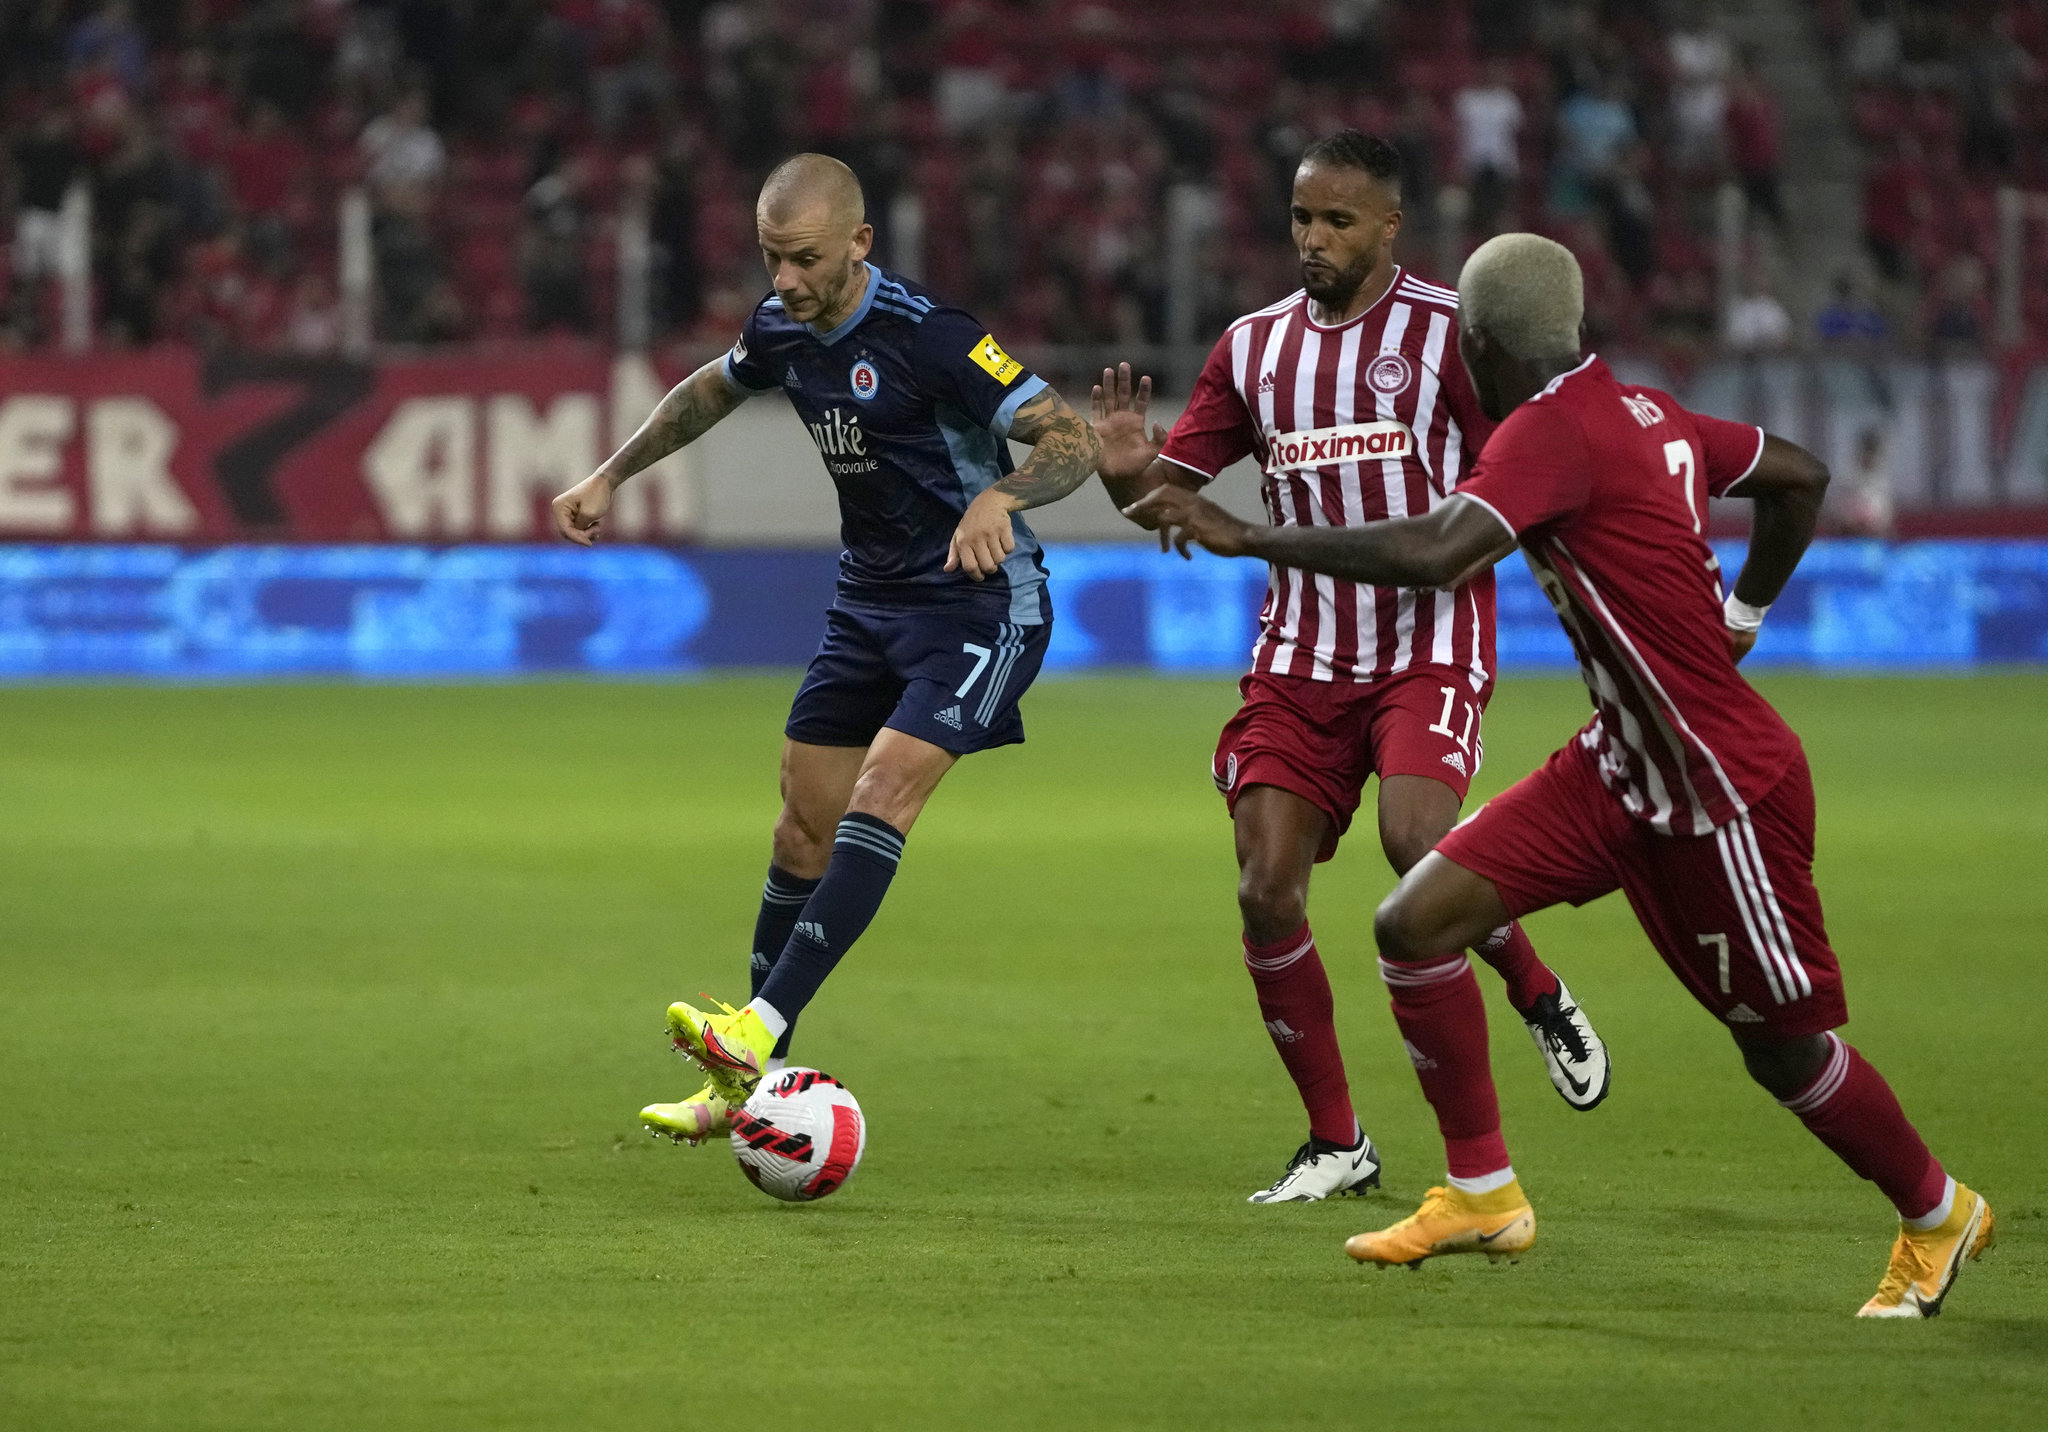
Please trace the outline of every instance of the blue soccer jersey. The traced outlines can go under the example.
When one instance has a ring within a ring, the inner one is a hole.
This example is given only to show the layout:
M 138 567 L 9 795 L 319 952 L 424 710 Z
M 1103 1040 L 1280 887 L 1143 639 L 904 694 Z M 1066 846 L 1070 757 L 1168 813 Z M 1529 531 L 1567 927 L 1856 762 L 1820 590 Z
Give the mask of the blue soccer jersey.
M 971 500 L 1013 470 L 1006 439 L 1018 408 L 1048 386 L 1005 353 L 988 329 L 962 310 L 942 304 L 914 284 L 869 263 L 864 297 L 852 316 L 826 333 L 790 318 L 772 294 L 757 307 L 725 361 L 725 374 L 738 389 L 755 394 L 781 387 L 804 421 L 837 488 L 842 520 L 840 602 L 864 606 L 957 605 L 979 609 L 1021 626 L 1040 625 L 1050 618 L 1040 545 L 1021 516 L 1012 516 L 1015 547 L 999 573 L 980 581 L 944 569 L 952 535 Z

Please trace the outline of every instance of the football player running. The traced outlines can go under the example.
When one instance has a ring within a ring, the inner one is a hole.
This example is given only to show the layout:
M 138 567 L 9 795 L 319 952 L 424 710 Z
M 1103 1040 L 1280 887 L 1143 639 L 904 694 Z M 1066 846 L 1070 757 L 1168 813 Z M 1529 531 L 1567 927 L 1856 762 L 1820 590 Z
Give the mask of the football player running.
M 1547 762 L 1450 833 L 1406 875 L 1379 908 L 1374 929 L 1396 1016 L 1445 1140 L 1451 1179 L 1407 1219 L 1348 1241 L 1351 1257 L 1383 1266 L 1463 1251 L 1513 1257 L 1533 1245 L 1536 1219 L 1509 1160 L 1487 1062 L 1484 1010 L 1470 993 L 1451 997 L 1458 950 L 1510 918 L 1623 890 L 1655 949 L 1696 1000 L 1727 1027 L 1750 1076 L 1894 1206 L 1901 1221 L 1886 1273 L 1858 1316 L 1920 1319 L 1938 1314 L 1961 1267 L 1993 1244 L 1994 1218 L 1984 1199 L 1946 1173 L 1875 1068 L 1834 1032 L 1848 1019 L 1843 983 L 1812 877 L 1815 810 L 1811 777 L 1798 737 L 1736 670 L 1814 534 L 1829 474 L 1812 455 L 1759 429 L 1688 412 L 1666 393 L 1624 383 L 1582 345 L 1582 273 L 1568 249 L 1532 234 L 1502 234 L 1478 248 L 1461 274 L 1462 355 L 1483 406 L 1500 424 L 1475 472 L 1452 499 L 1424 515 L 1333 530 L 1254 528 L 1176 486 L 1153 491 L 1133 511 L 1186 551 L 1188 542 L 1356 581 L 1436 586 L 1468 580 L 1519 546 L 1572 641 L 1595 717 Z M 1701 520 L 1713 495 L 1750 499 L 1756 516 L 1744 565 L 1727 596 Z
M 781 763 L 782 806 L 752 946 L 750 1001 L 742 1007 L 670 1005 L 666 1024 L 674 1046 L 705 1068 L 709 1082 L 684 1101 L 649 1105 L 640 1116 L 651 1131 L 693 1143 L 728 1128 L 730 1112 L 786 1054 L 796 1019 L 878 911 L 916 819 L 945 774 L 962 755 L 1024 740 L 1018 701 L 1040 670 L 1053 621 L 1039 545 L 1019 512 L 1067 497 L 1095 472 L 1098 446 L 1091 426 L 970 316 L 867 260 L 873 236 L 856 176 L 837 159 L 803 153 L 770 173 L 757 200 L 757 235 L 773 291 L 758 305 L 731 351 L 677 384 L 637 433 L 592 475 L 553 502 L 563 537 L 586 546 L 598 536 L 617 485 L 703 434 L 748 398 L 780 386 L 804 421 L 839 492 L 845 553 L 822 644 L 793 701 Z M 1013 471 L 1008 440 L 1032 445 L 1030 457 Z
M 1309 1115 L 1309 1136 L 1273 1184 L 1250 1195 L 1254 1203 L 1297 1202 L 1362 1191 L 1378 1182 L 1379 1156 L 1355 1115 L 1337 1039 L 1331 990 L 1306 914 L 1312 868 L 1334 854 L 1372 777 L 1379 777 L 1376 817 L 1381 849 L 1397 873 L 1411 869 L 1455 823 L 1482 756 L 1481 715 L 1493 690 L 1494 594 L 1490 568 L 1459 583 L 1362 583 L 1313 575 L 1276 558 L 1240 712 L 1225 726 L 1211 768 L 1234 821 L 1243 950 L 1264 1023 Z M 1105 374 L 1094 393 L 1104 484 L 1123 506 L 1162 484 L 1195 491 L 1247 454 L 1264 466 L 1263 502 L 1276 529 L 1337 528 L 1441 508 L 1493 429 L 1457 360 L 1458 296 L 1407 272 L 1391 258 L 1402 216 L 1399 157 L 1385 141 L 1346 130 L 1309 146 L 1293 181 L 1292 226 L 1304 288 L 1232 324 L 1216 345 L 1172 434 L 1146 430 L 1149 378 L 1132 384 L 1128 366 Z M 1503 978 L 1561 1096 L 1581 1111 L 1599 1105 L 1611 1083 L 1607 1052 L 1575 998 L 1543 963 L 1517 922 L 1505 918 L 1469 943 Z M 1461 959 L 1457 976 L 1478 1000 L 1476 984 Z M 1466 997 L 1447 985 L 1431 997 Z

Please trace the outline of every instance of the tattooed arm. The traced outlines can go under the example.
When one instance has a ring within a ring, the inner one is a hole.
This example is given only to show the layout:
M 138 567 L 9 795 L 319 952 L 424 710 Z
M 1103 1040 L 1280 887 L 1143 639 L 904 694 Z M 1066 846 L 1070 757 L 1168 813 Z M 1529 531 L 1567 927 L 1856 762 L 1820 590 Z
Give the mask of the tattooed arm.
M 1055 502 L 1072 493 L 1094 473 L 1100 458 L 1100 444 L 1090 424 L 1067 405 L 1057 392 L 1049 387 L 1018 409 L 1010 428 L 1010 438 L 1034 446 L 1024 465 L 996 484 L 994 489 L 1019 499 L 1011 510 L 1034 508 Z
M 1049 387 L 1018 408 L 1009 430 L 1011 438 L 1034 445 L 1032 453 L 1020 467 L 974 499 L 953 535 L 946 571 L 963 570 L 977 582 L 997 571 L 1014 547 L 1011 513 L 1059 501 L 1080 487 L 1096 470 L 1102 452 L 1093 427 Z
M 554 499 L 552 506 L 558 531 L 568 540 L 587 547 L 595 540 L 614 491 L 622 482 L 700 437 L 750 396 L 725 376 L 723 356 L 708 363 L 678 384 L 659 402 L 650 416 L 625 444 L 586 479 Z

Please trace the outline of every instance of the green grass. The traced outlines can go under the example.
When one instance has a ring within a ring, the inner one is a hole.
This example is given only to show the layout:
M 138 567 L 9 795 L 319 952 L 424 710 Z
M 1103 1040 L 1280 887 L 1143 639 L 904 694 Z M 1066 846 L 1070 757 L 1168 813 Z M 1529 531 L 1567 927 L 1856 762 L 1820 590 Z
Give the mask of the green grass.
M 2043 962 L 2047 678 L 1765 681 L 1809 744 L 1821 793 L 1821 878 L 1856 1017 L 1851 1036 L 1888 1073 L 1935 1148 L 1999 1207 L 2002 1241 L 1933 1324 L 1873 1325 L 1849 1317 L 1883 1268 L 1890 1211 L 1742 1077 L 1725 1038 L 1660 966 L 1617 899 L 1531 922 L 1616 1049 L 1617 1092 L 1593 1117 L 1563 1107 L 1487 976 L 1510 1145 L 1542 1218 L 1539 1248 L 1516 1268 L 1470 1260 L 1376 1273 L 1341 1256 L 1342 1237 L 1404 1213 L 1441 1170 L 1440 1151 L 1372 970 L 1369 915 L 1390 880 L 1367 839 L 1320 872 L 1313 902 L 1361 1111 L 1390 1162 L 1384 1197 L 1270 1210 L 1243 1204 L 1299 1140 L 1302 1118 L 1257 1019 L 1237 952 L 1228 830 L 1205 761 L 1234 696 L 1228 681 L 1049 682 L 1029 700 L 1032 743 L 964 763 L 925 817 L 882 917 L 805 1020 L 800 1050 L 858 1090 L 872 1122 L 867 1162 L 843 1194 L 791 1208 L 754 1193 L 721 1150 L 658 1146 L 637 1132 L 636 1109 L 689 1083 L 659 1034 L 668 999 L 740 990 L 790 679 L 487 688 L 9 689 L 0 705 L 0 1428 L 539 1428 L 2040 1427 L 2048 1394 Z M 1575 685 L 1510 679 L 1488 720 L 1487 791 L 1528 769 L 1582 719 Z

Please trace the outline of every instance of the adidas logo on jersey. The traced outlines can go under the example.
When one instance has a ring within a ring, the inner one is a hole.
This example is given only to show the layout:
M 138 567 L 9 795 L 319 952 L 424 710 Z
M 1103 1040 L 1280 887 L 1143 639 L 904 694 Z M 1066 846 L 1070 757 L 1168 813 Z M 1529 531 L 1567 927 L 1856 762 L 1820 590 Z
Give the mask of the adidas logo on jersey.
M 786 367 L 783 383 L 786 388 L 799 390 L 802 386 L 800 377 L 792 364 Z
M 1257 393 L 1261 395 L 1274 394 L 1277 386 L 1275 374 L 1268 372 L 1261 376 L 1256 389 Z
M 1404 1040 L 1404 1046 L 1414 1068 L 1419 1071 L 1438 1068 L 1437 1061 L 1426 1055 L 1411 1042 Z
M 1744 1003 L 1739 1003 L 1726 1012 L 1725 1019 L 1730 1022 L 1757 1023 L 1764 1022 L 1763 1017 L 1754 1012 Z
M 959 732 L 963 728 L 961 708 L 958 704 L 936 713 L 934 719 L 954 730 Z
M 806 921 L 797 924 L 794 928 L 794 933 L 822 946 L 828 943 L 823 925 L 819 922 Z
M 1284 1020 L 1276 1019 L 1265 1021 L 1265 1026 L 1275 1040 L 1285 1043 L 1295 1042 L 1304 1037 L 1301 1033 L 1292 1029 Z
M 1469 776 L 1464 756 L 1459 752 L 1449 752 L 1442 757 L 1443 763 L 1453 768 L 1462 776 Z

